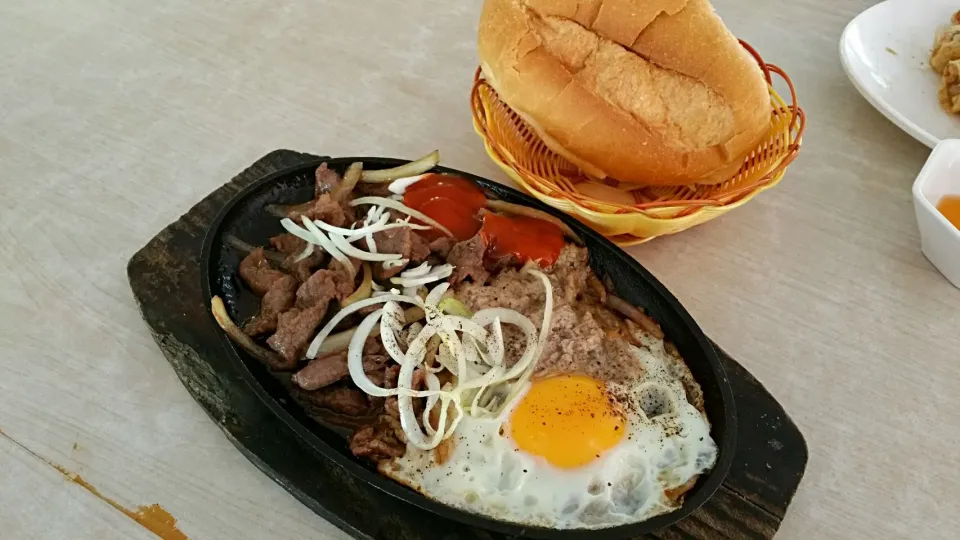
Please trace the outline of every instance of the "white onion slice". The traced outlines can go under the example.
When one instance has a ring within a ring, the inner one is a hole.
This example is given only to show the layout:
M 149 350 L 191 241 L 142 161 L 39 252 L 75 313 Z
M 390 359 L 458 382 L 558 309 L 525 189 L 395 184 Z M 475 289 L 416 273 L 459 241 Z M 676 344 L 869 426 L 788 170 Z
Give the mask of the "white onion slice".
M 417 287 L 445 279 L 452 275 L 453 269 L 453 265 L 445 264 L 435 268 L 428 273 L 420 277 L 408 277 L 404 276 L 391 278 L 391 282 L 406 287 Z
M 533 360 L 538 357 L 537 344 L 538 333 L 535 326 L 527 317 L 515 311 L 503 308 L 489 308 L 476 313 L 472 319 L 476 323 L 484 326 L 499 318 L 501 322 L 518 326 L 524 334 L 526 341 L 524 352 L 520 360 L 502 377 L 497 382 L 503 382 L 520 376 Z
M 506 404 L 512 401 L 523 387 L 532 375 L 549 337 L 552 322 L 553 306 L 553 287 L 548 277 L 538 270 L 530 268 L 527 272 L 539 278 L 545 288 L 545 301 L 543 318 L 536 348 L 536 355 L 513 386 L 504 403 Z M 512 368 L 510 374 L 514 372 Z
M 404 310 L 394 301 L 388 301 L 383 308 L 383 321 L 380 326 L 380 331 L 381 341 L 384 348 L 393 360 L 399 364 L 403 362 L 405 354 L 401 349 L 397 335 L 402 328 L 405 322 L 404 317 Z
M 312 223 L 306 216 L 302 216 L 302 221 L 307 230 L 316 238 L 315 243 L 317 243 L 325 250 L 329 253 L 348 269 L 351 273 L 355 273 L 356 269 L 353 265 L 352 261 L 345 255 L 327 238 L 323 232 Z
M 335 246 L 347 255 L 361 260 L 375 262 L 381 262 L 393 260 L 397 260 L 403 257 L 399 254 L 387 254 L 373 253 L 361 250 L 350 244 L 342 235 L 335 233 L 330 233 L 329 236 Z
M 403 195 L 408 188 L 419 181 L 426 177 L 426 174 L 422 174 L 418 175 L 400 178 L 392 182 L 388 186 L 388 190 L 392 193 L 398 195 Z
M 303 251 L 293 260 L 294 263 L 299 262 L 311 256 L 314 252 L 314 244 L 308 241 L 307 244 Z
M 410 393 L 402 391 L 398 393 L 398 407 L 400 414 L 401 427 L 408 439 L 408 443 L 422 450 L 431 450 L 439 444 L 445 434 L 445 429 L 437 430 L 429 440 L 426 436 L 417 421 L 412 401 L 412 378 L 414 370 L 419 362 L 408 355 L 408 361 L 402 364 L 398 381 L 398 390 L 410 390 Z M 440 393 L 441 410 L 438 425 L 442 428 L 446 428 L 448 406 L 451 398 L 444 393 Z
M 284 229 L 295 236 L 305 241 L 310 244 L 318 244 L 317 239 L 309 231 L 298 225 L 289 218 L 283 218 L 280 222 Z
M 376 232 L 379 232 L 402 228 L 409 228 L 413 230 L 431 230 L 433 227 L 425 225 L 414 224 L 407 221 L 396 221 L 396 222 L 385 225 Z M 351 233 L 351 235 L 346 237 L 347 241 L 352 243 L 366 236 L 364 235 L 359 235 Z
M 407 400 L 413 397 L 430 397 L 441 393 L 437 391 L 414 391 L 409 385 L 405 388 L 398 387 L 394 389 L 387 389 L 376 386 L 366 375 L 363 369 L 362 359 L 363 355 L 363 346 L 366 338 L 362 335 L 371 332 L 382 314 L 382 310 L 378 310 L 368 316 L 362 321 L 352 339 L 348 351 L 348 369 L 352 380 L 360 389 L 369 395 L 378 397 L 405 396 Z
M 365 374 L 362 363 L 362 354 L 364 345 L 368 335 L 378 323 L 383 311 L 378 310 L 364 318 L 358 327 L 351 340 L 348 350 L 348 369 L 352 380 L 359 389 L 368 395 L 379 397 L 388 397 L 397 393 L 396 389 L 385 389 L 375 385 Z
M 408 328 L 406 336 L 406 344 L 408 348 L 412 342 L 423 329 L 423 325 L 418 322 L 413 322 Z
M 391 260 L 383 262 L 383 269 L 393 269 L 398 267 L 402 267 L 409 263 L 409 259 L 402 258 L 400 259 Z
M 437 363 L 452 374 L 455 374 L 457 369 L 456 360 L 450 348 L 446 344 L 441 342 L 436 357 Z
M 377 183 L 388 182 L 401 177 L 410 176 L 423 173 L 435 167 L 440 162 L 440 155 L 438 149 L 429 154 L 414 161 L 395 167 L 389 169 L 375 170 L 364 170 L 362 176 L 362 181 Z
M 329 233 L 339 234 L 345 236 L 364 236 L 371 233 L 377 232 L 387 225 L 389 217 L 383 216 L 377 221 L 366 225 L 358 229 L 348 229 L 334 226 L 319 220 L 313 220 L 313 223 L 323 230 Z
M 436 307 L 449 289 L 450 285 L 449 283 L 441 283 L 431 290 L 431 291 L 427 296 L 424 302 L 427 306 Z
M 425 275 L 429 272 L 431 268 L 428 262 L 424 262 L 416 268 L 410 269 L 405 271 L 400 274 L 401 277 L 419 277 Z
M 502 330 L 502 326 L 498 317 L 492 323 L 493 329 L 489 334 L 485 344 L 487 356 L 486 358 L 492 366 L 499 366 L 503 364 L 505 353 L 505 347 Z
M 426 215 L 399 202 L 388 198 L 371 196 L 367 197 L 356 198 L 351 202 L 351 206 L 358 206 L 368 204 L 377 204 L 404 213 L 436 228 L 451 237 L 455 237 L 448 229 L 438 222 Z
M 390 301 L 403 302 L 413 304 L 418 304 L 420 300 L 415 298 L 392 293 L 380 297 L 367 299 L 356 302 L 341 310 L 331 319 L 315 337 L 308 348 L 306 354 L 307 358 L 311 359 L 315 358 L 320 346 L 323 342 L 336 326 L 341 321 L 349 315 L 366 307 Z
M 452 315 L 443 315 L 441 320 L 445 328 L 452 331 L 461 332 L 475 339 L 480 342 L 485 342 L 489 336 L 489 332 L 481 325 L 470 319 L 463 317 Z
M 432 426 L 430 419 L 430 414 L 439 399 L 440 399 L 438 395 L 433 395 L 427 398 L 422 417 L 422 422 L 428 434 L 432 435 L 437 431 Z M 424 377 L 425 382 L 428 390 L 435 391 L 441 390 L 440 382 L 437 376 L 433 373 L 427 372 Z

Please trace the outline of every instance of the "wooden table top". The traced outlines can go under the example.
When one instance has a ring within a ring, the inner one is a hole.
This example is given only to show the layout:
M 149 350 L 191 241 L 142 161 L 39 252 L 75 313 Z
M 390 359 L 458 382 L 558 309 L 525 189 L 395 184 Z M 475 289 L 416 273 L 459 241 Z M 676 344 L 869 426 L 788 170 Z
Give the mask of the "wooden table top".
M 266 151 L 284 147 L 325 154 L 415 157 L 439 144 L 447 165 L 505 181 L 471 128 L 467 96 L 476 63 L 474 32 L 481 2 L 408 1 L 308 2 L 174 0 L 152 4 L 101 0 L 67 3 L 8 0 L 0 5 L 0 276 L 0 359 L 0 536 L 7 538 L 150 538 L 152 533 L 122 512 L 159 503 L 189 538 L 347 538 L 254 468 L 223 436 L 181 385 L 142 323 L 123 272 L 128 258 L 166 224 Z M 761 380 L 798 423 L 810 446 L 809 468 L 778 538 L 953 538 L 960 525 L 960 481 L 955 458 L 960 442 L 960 294 L 921 255 L 909 188 L 929 152 L 889 123 L 857 94 L 842 72 L 837 52 L 840 33 L 852 16 L 874 3 L 868 0 L 714 1 L 730 27 L 793 77 L 810 120 L 803 151 L 782 184 L 726 217 L 685 233 L 631 249 L 685 304 L 707 333 Z M 68 480 L 56 467 L 81 477 L 90 489 Z

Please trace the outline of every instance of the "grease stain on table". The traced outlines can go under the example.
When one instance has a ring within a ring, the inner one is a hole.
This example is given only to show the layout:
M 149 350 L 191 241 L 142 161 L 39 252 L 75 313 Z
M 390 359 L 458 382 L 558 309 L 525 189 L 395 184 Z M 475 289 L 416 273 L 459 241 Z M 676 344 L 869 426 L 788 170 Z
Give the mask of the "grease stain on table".
M 64 477 L 82 487 L 95 496 L 107 503 L 159 537 L 164 540 L 189 540 L 187 536 L 178 528 L 176 519 L 159 504 L 154 504 L 147 506 L 140 506 L 134 511 L 105 496 L 94 486 L 82 478 L 79 474 L 73 473 L 58 465 L 51 463 Z

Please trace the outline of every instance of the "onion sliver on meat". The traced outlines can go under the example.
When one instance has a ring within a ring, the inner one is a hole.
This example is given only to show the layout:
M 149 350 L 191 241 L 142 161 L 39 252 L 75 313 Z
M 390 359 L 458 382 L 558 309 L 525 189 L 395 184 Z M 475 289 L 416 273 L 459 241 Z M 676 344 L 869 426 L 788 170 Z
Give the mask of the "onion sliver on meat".
M 370 205 L 370 204 L 383 206 L 406 214 L 434 227 L 450 237 L 454 237 L 451 231 L 435 220 L 426 215 L 421 212 L 411 208 L 398 201 L 382 197 L 368 196 L 370 197 L 362 197 L 354 199 L 350 204 L 353 206 Z
M 349 237 L 354 236 L 364 236 L 367 234 L 380 231 L 389 222 L 389 216 L 383 214 L 376 222 L 367 224 L 359 229 L 348 229 L 331 225 L 326 223 L 321 220 L 314 220 L 313 223 L 323 230 L 329 233 L 335 233 Z
M 342 235 L 335 233 L 329 233 L 329 237 L 336 247 L 342 251 L 346 255 L 362 260 L 376 262 L 384 262 L 394 260 L 398 260 L 402 258 L 402 254 L 373 253 L 361 250 L 350 244 Z
M 406 276 L 391 278 L 391 283 L 399 285 L 404 288 L 411 287 L 417 287 L 428 284 L 448 278 L 453 272 L 453 266 L 449 264 L 443 264 L 431 270 L 427 273 L 418 277 Z
M 362 181 L 368 183 L 377 183 L 390 182 L 399 178 L 418 175 L 426 172 L 438 165 L 440 160 L 440 154 L 437 149 L 429 154 L 416 160 L 400 166 L 388 169 L 376 170 L 364 170 L 362 174 Z
M 395 195 L 403 195 L 407 189 L 427 176 L 426 174 L 419 174 L 419 175 L 400 178 L 394 181 L 388 186 L 388 190 Z
M 394 294 L 358 303 L 372 305 L 378 301 L 385 303 L 384 308 L 368 315 L 353 334 L 348 351 L 348 365 L 351 376 L 358 388 L 370 395 L 380 397 L 397 396 L 402 428 L 410 444 L 424 450 L 432 449 L 448 438 L 465 414 L 464 402 L 470 403 L 470 415 L 492 415 L 497 413 L 479 405 L 484 391 L 493 386 L 505 387 L 502 393 L 515 393 L 517 385 L 523 385 L 536 364 L 549 333 L 553 309 L 552 286 L 546 277 L 534 269 L 533 274 L 539 276 L 546 289 L 544 323 L 539 331 L 527 317 L 515 311 L 504 308 L 495 308 L 481 311 L 470 318 L 443 313 L 437 306 L 449 288 L 445 282 L 429 292 L 426 299 Z M 362 353 L 366 337 L 380 323 L 381 342 L 388 353 L 401 367 L 395 389 L 376 387 L 363 372 Z M 526 347 L 518 363 L 508 370 L 502 365 L 504 348 L 501 321 L 518 326 L 526 338 Z M 427 318 L 426 324 L 419 328 L 408 329 L 408 346 L 405 352 L 400 347 L 399 336 L 406 323 L 399 302 L 414 303 L 423 308 Z M 434 348 L 438 348 L 437 357 L 441 365 L 455 375 L 455 379 L 442 388 L 425 360 Z M 424 369 L 428 390 L 415 390 L 412 385 L 416 369 Z M 416 397 L 428 398 L 426 412 L 418 419 L 411 400 Z M 429 412 L 440 406 L 436 427 L 431 425 Z M 486 366 L 479 359 L 482 353 L 491 357 Z M 448 423 L 452 404 L 455 413 Z M 318 337 L 322 339 L 327 331 L 326 327 Z M 467 351 L 475 348 L 477 355 Z
M 341 263 L 352 272 L 356 271 L 350 259 L 343 254 L 306 216 L 302 217 L 305 228 L 301 227 L 288 218 L 283 218 L 280 223 L 288 232 L 309 243 L 318 245 Z
M 321 345 L 339 323 L 348 316 L 364 308 L 390 301 L 396 301 L 414 304 L 419 304 L 419 299 L 413 297 L 394 294 L 390 294 L 382 296 L 368 299 L 357 302 L 339 311 L 321 330 L 313 340 L 309 346 L 306 353 L 307 358 L 312 359 L 316 358 Z M 363 333 L 358 329 L 354 337 Z M 367 339 L 365 334 L 363 340 Z
M 427 274 L 431 268 L 429 262 L 423 262 L 422 264 L 415 268 L 405 271 L 400 274 L 401 277 L 407 277 L 411 278 L 416 277 L 420 277 Z

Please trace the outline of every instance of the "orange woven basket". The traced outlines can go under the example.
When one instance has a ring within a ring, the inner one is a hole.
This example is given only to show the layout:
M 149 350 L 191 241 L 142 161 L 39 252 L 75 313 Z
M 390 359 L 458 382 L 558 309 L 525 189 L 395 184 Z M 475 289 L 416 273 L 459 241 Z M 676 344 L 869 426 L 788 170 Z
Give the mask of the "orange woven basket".
M 665 186 L 649 187 L 620 183 L 613 179 L 598 180 L 587 176 L 574 164 L 550 150 L 531 127 L 501 100 L 478 68 L 470 97 L 475 129 L 485 142 L 487 153 L 520 186 L 537 198 L 583 221 L 621 245 L 638 244 L 659 236 L 678 232 L 715 218 L 747 202 L 757 194 L 776 185 L 799 152 L 807 119 L 799 105 L 795 88 L 789 76 L 777 66 L 765 63 L 751 46 L 741 40 L 741 45 L 753 55 L 762 69 L 770 88 L 771 118 L 768 135 L 755 150 L 748 155 L 739 171 L 723 184 L 704 186 Z M 635 203 L 625 204 L 597 199 L 581 193 L 577 186 L 588 182 L 601 182 L 628 194 Z M 789 90 L 789 104 L 773 88 L 773 75 L 780 76 Z

